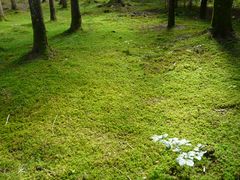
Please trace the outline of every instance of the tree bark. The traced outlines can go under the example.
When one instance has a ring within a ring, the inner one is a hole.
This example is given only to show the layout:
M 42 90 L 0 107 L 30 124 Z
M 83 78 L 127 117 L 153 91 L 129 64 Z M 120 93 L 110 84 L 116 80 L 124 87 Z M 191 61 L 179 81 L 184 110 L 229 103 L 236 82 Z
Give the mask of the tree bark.
M 67 31 L 72 32 L 74 32 L 80 29 L 81 29 L 81 25 L 82 21 L 81 16 L 79 5 L 79 1 L 77 0 L 71 0 L 71 22 L 70 29 Z
M 188 8 L 191 9 L 193 4 L 193 1 L 191 0 L 189 0 L 188 4 Z
M 45 26 L 42 13 L 41 2 L 40 0 L 28 0 L 29 2 L 31 16 L 33 31 L 33 44 L 32 53 L 37 54 L 44 54 L 46 51 L 48 47 L 48 43 L 47 38 Z
M 215 0 L 214 3 L 214 7 L 212 21 L 212 34 L 216 37 L 221 37 L 223 38 L 234 35 L 233 34 L 232 19 L 232 10 L 233 0 Z
M 49 0 L 50 14 L 50 20 L 52 21 L 56 21 L 56 13 L 54 4 L 54 0 Z
M 171 28 L 175 26 L 175 0 L 169 0 L 168 3 L 169 1 L 168 6 L 168 28 Z
M 13 10 L 17 10 L 17 5 L 16 0 L 11 0 L 11 9 Z
M 186 6 L 186 0 L 184 0 L 183 4 L 184 2 L 184 9 Z
M 67 0 L 61 0 L 61 4 L 63 9 L 66 9 L 67 7 Z
M 178 0 L 175 0 L 175 8 L 178 8 Z
M 0 1 L 0 21 L 1 21 L 5 20 L 4 13 L 1 0 Z
M 207 11 L 207 0 L 201 0 L 200 13 L 200 19 L 206 19 Z

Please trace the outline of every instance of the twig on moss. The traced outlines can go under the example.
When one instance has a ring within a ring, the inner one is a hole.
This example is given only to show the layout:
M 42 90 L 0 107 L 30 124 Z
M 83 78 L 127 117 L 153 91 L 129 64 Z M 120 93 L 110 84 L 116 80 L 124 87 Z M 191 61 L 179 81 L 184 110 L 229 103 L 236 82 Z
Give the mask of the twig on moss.
M 10 115 L 10 113 L 7 117 L 5 125 L 7 125 L 9 121 Z
M 58 114 L 57 114 L 52 124 L 52 134 L 54 134 L 54 129 L 55 123 L 58 117 Z

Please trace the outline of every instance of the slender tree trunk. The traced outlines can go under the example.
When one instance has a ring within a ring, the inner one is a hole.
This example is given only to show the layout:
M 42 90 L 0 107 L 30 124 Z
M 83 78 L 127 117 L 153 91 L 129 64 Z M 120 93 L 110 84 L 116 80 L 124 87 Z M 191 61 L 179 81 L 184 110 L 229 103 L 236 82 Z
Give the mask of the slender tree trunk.
M 71 0 L 71 25 L 69 31 L 70 32 L 74 32 L 80 29 L 81 29 L 81 22 L 82 22 L 80 10 L 79 5 L 79 1 L 77 0 Z
M 4 15 L 4 13 L 1 0 L 0 1 L 0 21 L 1 21 L 5 20 Z
M 186 6 L 186 0 L 184 0 L 184 9 Z
M 188 4 L 188 8 L 191 9 L 193 4 L 193 1 L 191 0 L 189 0 Z
M 175 26 L 175 2 L 174 1 L 176 0 L 169 0 L 168 3 L 169 1 L 168 6 L 168 28 L 171 28 Z
M 232 23 L 232 10 L 233 0 L 214 0 L 214 7 L 212 21 L 212 32 L 214 36 L 219 37 L 225 37 L 232 36 L 233 32 Z
M 32 21 L 33 33 L 33 46 L 32 53 L 37 54 L 41 54 L 45 53 L 48 47 L 48 43 L 47 39 L 45 26 L 42 13 L 41 2 L 40 0 L 28 0 L 29 2 L 31 17 Z
M 63 9 L 67 8 L 67 0 L 61 0 L 61 4 Z
M 178 8 L 178 0 L 175 0 L 175 8 Z
M 13 10 L 17 10 L 17 5 L 16 0 L 11 0 L 11 9 Z
M 206 19 L 207 11 L 207 0 L 201 0 L 200 13 L 200 19 Z
M 49 0 L 50 12 L 50 20 L 52 21 L 56 21 L 56 13 L 54 4 L 54 0 Z

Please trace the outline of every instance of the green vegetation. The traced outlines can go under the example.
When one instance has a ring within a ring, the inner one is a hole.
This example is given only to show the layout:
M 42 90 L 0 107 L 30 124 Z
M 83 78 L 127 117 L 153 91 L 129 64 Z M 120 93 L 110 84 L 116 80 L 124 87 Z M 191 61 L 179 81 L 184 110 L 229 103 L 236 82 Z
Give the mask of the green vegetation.
M 32 30 L 29 12 L 21 11 L 17 13 L 10 12 L 6 13 L 7 21 L 0 22 L 0 179 L 140 179 L 144 178 L 151 179 L 234 179 L 240 175 L 240 143 L 239 139 L 240 125 L 240 42 L 236 40 L 228 41 L 217 41 L 204 31 L 210 26 L 210 21 L 196 20 L 197 12 L 186 13 L 179 9 L 176 19 L 176 27 L 170 30 L 166 29 L 167 15 L 164 9 L 158 10 L 165 5 L 149 2 L 144 4 L 130 3 L 134 5 L 116 10 L 109 8 L 97 8 L 95 4 L 82 3 L 81 8 L 83 16 L 83 30 L 69 36 L 61 35 L 70 26 L 70 9 L 57 9 L 57 22 L 50 22 L 48 4 L 43 5 L 49 44 L 54 54 L 48 59 L 40 58 L 24 63 L 21 58 L 32 48 Z M 152 142 L 150 137 L 155 134 L 168 133 L 170 137 L 188 138 L 194 144 L 200 143 L 208 145 L 209 153 L 193 167 L 180 167 L 175 160 L 178 155 L 165 149 L 164 145 Z M 234 29 L 238 36 L 240 24 L 234 19 Z M 205 165 L 206 173 L 202 172 Z M 8 123 L 5 122 L 9 115 Z

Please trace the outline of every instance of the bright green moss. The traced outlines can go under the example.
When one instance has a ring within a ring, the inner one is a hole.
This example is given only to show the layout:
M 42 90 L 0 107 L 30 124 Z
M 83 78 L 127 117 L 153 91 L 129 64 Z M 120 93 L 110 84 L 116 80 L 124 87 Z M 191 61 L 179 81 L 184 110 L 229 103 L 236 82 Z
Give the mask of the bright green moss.
M 16 14 L 7 14 L 8 21 L 0 24 L 0 175 L 0 179 L 75 179 L 84 177 L 91 179 L 141 179 L 145 177 L 152 179 L 172 179 L 180 178 L 203 179 L 233 179 L 238 176 L 240 163 L 239 124 L 240 114 L 239 110 L 240 98 L 239 90 L 240 84 L 240 46 L 239 42 L 220 43 L 210 38 L 208 34 L 201 35 L 201 32 L 210 26 L 210 22 L 202 22 L 187 16 L 180 12 L 176 20 L 177 27 L 169 31 L 165 27 L 167 17 L 162 9 L 161 14 L 149 12 L 133 14 L 132 13 L 156 8 L 161 4 L 148 3 L 143 6 L 136 4 L 127 10 L 104 13 L 102 8 L 97 8 L 93 5 L 80 7 L 83 13 L 83 32 L 79 32 L 70 36 L 58 36 L 70 26 L 69 10 L 57 10 L 58 22 L 48 22 L 49 17 L 48 8 L 44 4 L 44 11 L 50 46 L 54 49 L 55 55 L 51 60 L 38 59 L 21 65 L 17 63 L 21 57 L 31 49 L 32 37 L 32 31 L 28 12 L 20 12 Z M 170 136 L 191 139 L 195 143 L 209 144 L 209 148 L 214 150 L 213 156 L 206 157 L 193 168 L 180 168 L 175 160 L 177 156 L 166 150 L 163 145 L 154 143 L 149 138 L 154 134 L 162 134 L 167 132 Z M 4 125 L 8 114 L 10 114 L 9 124 Z M 235 24 L 234 29 L 239 32 L 240 26 Z M 206 166 L 206 174 L 201 170 Z

